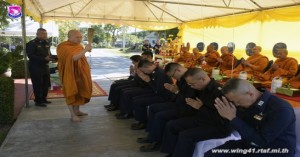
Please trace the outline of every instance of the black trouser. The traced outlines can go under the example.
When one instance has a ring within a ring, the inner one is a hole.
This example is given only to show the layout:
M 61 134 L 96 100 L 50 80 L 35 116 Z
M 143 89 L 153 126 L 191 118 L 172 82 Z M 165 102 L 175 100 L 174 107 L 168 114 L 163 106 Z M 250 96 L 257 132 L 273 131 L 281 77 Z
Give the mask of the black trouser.
M 168 121 L 178 118 L 179 112 L 178 108 L 174 102 L 167 102 L 165 103 L 161 103 L 151 104 L 149 107 L 149 114 L 147 126 L 147 130 L 145 130 L 149 132 L 147 138 L 152 142 L 161 142 L 162 140 L 163 135 L 165 126 Z
M 41 103 L 45 102 L 48 94 L 48 88 L 49 88 L 51 83 L 50 82 L 50 78 L 49 69 L 44 71 L 45 72 L 40 72 L 40 71 L 30 66 L 29 65 L 30 76 L 31 74 L 31 79 L 33 87 L 35 98 L 34 102 L 35 101 L 37 103 Z
M 142 95 L 134 97 L 132 101 L 134 113 L 134 118 L 138 121 L 142 123 L 146 123 L 147 121 L 148 116 L 147 111 L 147 107 L 152 104 L 157 103 L 166 102 L 166 99 L 168 99 L 153 93 L 150 94 Z
M 222 138 L 226 137 L 230 134 L 230 130 L 226 127 L 222 125 L 212 123 L 210 118 L 200 118 L 197 114 L 196 116 L 177 119 L 178 120 L 173 120 L 168 122 L 165 129 L 161 151 L 165 153 L 173 154 L 173 157 L 192 157 L 195 148 L 195 144 L 200 141 L 217 138 Z
M 241 140 L 236 140 L 238 141 L 233 140 L 229 140 L 231 141 L 228 141 L 224 144 L 206 152 L 204 155 L 204 157 L 280 157 L 294 157 L 294 151 L 289 151 L 293 153 L 287 154 L 274 154 L 268 153 L 270 154 L 263 153 L 265 154 L 259 153 L 253 153 L 252 151 L 256 151 L 262 148 L 252 147 L 246 146 L 244 142 Z M 230 150 L 235 151 L 239 150 L 240 151 L 244 151 L 244 154 L 243 152 L 237 153 L 215 153 L 215 151 L 219 151 L 218 150 L 223 151 L 225 150 L 232 151 Z M 269 148 L 265 148 L 266 151 Z M 250 150 L 252 153 L 249 153 Z M 214 151 L 214 154 L 213 152 Z
M 132 103 L 132 99 L 137 96 L 141 95 L 150 94 L 148 93 L 153 93 L 152 89 L 148 88 L 136 87 L 129 87 L 131 88 L 126 88 L 121 90 L 119 105 L 121 113 L 124 114 L 128 113 L 132 113 L 133 109 Z
M 128 88 L 135 87 L 137 86 L 134 80 L 118 80 L 116 81 L 111 85 L 109 93 L 108 100 L 109 100 L 112 102 L 110 103 L 116 106 L 119 106 L 119 103 L 121 94 L 121 90 L 124 89 Z

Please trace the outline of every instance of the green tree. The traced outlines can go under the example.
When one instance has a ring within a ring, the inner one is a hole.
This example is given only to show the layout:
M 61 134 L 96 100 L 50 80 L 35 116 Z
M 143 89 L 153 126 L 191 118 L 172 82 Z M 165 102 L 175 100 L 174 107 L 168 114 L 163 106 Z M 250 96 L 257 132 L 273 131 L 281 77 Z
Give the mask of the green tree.
M 67 34 L 69 30 L 75 29 L 79 29 L 79 27 L 78 27 L 80 23 L 75 21 L 67 21 L 63 22 L 57 22 L 59 29 L 59 36 L 58 41 L 59 43 L 66 40 L 67 38 Z
M 2 29 L 6 28 L 9 24 L 9 19 L 7 15 L 8 14 L 7 9 L 7 8 L 10 4 L 7 2 L 2 0 L 1 2 L 0 0 L 0 9 L 1 7 L 0 12 L 0 29 Z
M 114 46 L 118 36 L 118 32 L 119 33 L 121 29 L 120 29 L 121 27 L 109 24 L 107 24 L 104 26 L 104 30 L 108 33 L 110 34 L 111 41 L 110 39 L 111 46 Z M 108 36 L 105 37 L 108 38 Z

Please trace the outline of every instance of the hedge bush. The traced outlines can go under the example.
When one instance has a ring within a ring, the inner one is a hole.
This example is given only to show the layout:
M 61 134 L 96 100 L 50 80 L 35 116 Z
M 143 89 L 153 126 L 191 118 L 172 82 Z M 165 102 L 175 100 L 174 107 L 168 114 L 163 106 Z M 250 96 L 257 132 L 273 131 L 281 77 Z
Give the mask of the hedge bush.
M 20 60 L 15 62 L 13 62 L 15 63 L 11 65 L 11 77 L 14 78 L 25 78 L 25 69 L 24 60 Z M 29 78 L 29 71 L 27 75 Z
M 10 77 L 0 77 L 0 115 L 0 123 L 4 124 L 8 124 L 12 122 L 13 121 L 14 109 L 14 91 L 15 89 L 14 84 L 14 80 Z

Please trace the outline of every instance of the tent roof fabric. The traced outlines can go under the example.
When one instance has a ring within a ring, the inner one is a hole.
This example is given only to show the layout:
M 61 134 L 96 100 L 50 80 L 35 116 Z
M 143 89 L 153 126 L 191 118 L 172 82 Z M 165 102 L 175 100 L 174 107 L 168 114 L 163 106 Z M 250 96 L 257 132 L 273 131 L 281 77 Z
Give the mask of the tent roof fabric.
M 62 0 L 25 0 L 26 4 L 26 13 L 37 21 L 58 20 L 75 20 L 73 19 L 94 23 L 109 23 L 123 25 L 128 25 L 143 29 L 161 30 L 176 27 L 184 23 L 199 20 L 236 14 L 259 11 L 267 9 L 278 8 L 282 7 L 300 5 L 300 0 Z M 20 0 L 7 0 L 8 2 L 21 5 L 22 1 Z

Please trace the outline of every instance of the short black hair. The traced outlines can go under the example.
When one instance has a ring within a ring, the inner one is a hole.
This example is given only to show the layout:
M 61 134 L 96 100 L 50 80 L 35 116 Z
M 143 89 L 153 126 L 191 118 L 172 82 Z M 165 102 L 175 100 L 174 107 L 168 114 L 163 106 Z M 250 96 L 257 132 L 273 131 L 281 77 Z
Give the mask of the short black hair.
M 233 79 L 229 79 L 224 85 L 222 89 L 222 92 L 224 95 L 229 93 L 230 92 L 236 91 L 238 89 L 241 79 L 237 78 L 231 78 Z
M 145 60 L 141 60 L 138 65 L 139 69 L 141 67 L 147 67 L 153 65 L 154 63 L 144 59 Z
M 138 62 L 143 59 L 142 58 L 140 55 L 134 55 L 130 57 L 130 61 L 131 60 L 135 62 Z
M 173 71 L 181 65 L 177 63 L 172 62 L 170 63 L 169 63 L 165 66 L 164 71 L 166 73 Z
M 153 58 L 153 54 L 150 50 L 150 52 L 148 51 L 143 52 L 141 55 L 147 55 L 145 56 Z
M 43 28 L 39 28 L 38 27 L 37 32 L 40 31 L 45 31 L 47 30 Z
M 187 70 L 183 77 L 186 78 L 190 76 L 193 76 L 200 72 L 204 72 L 202 69 L 198 68 L 191 68 Z

